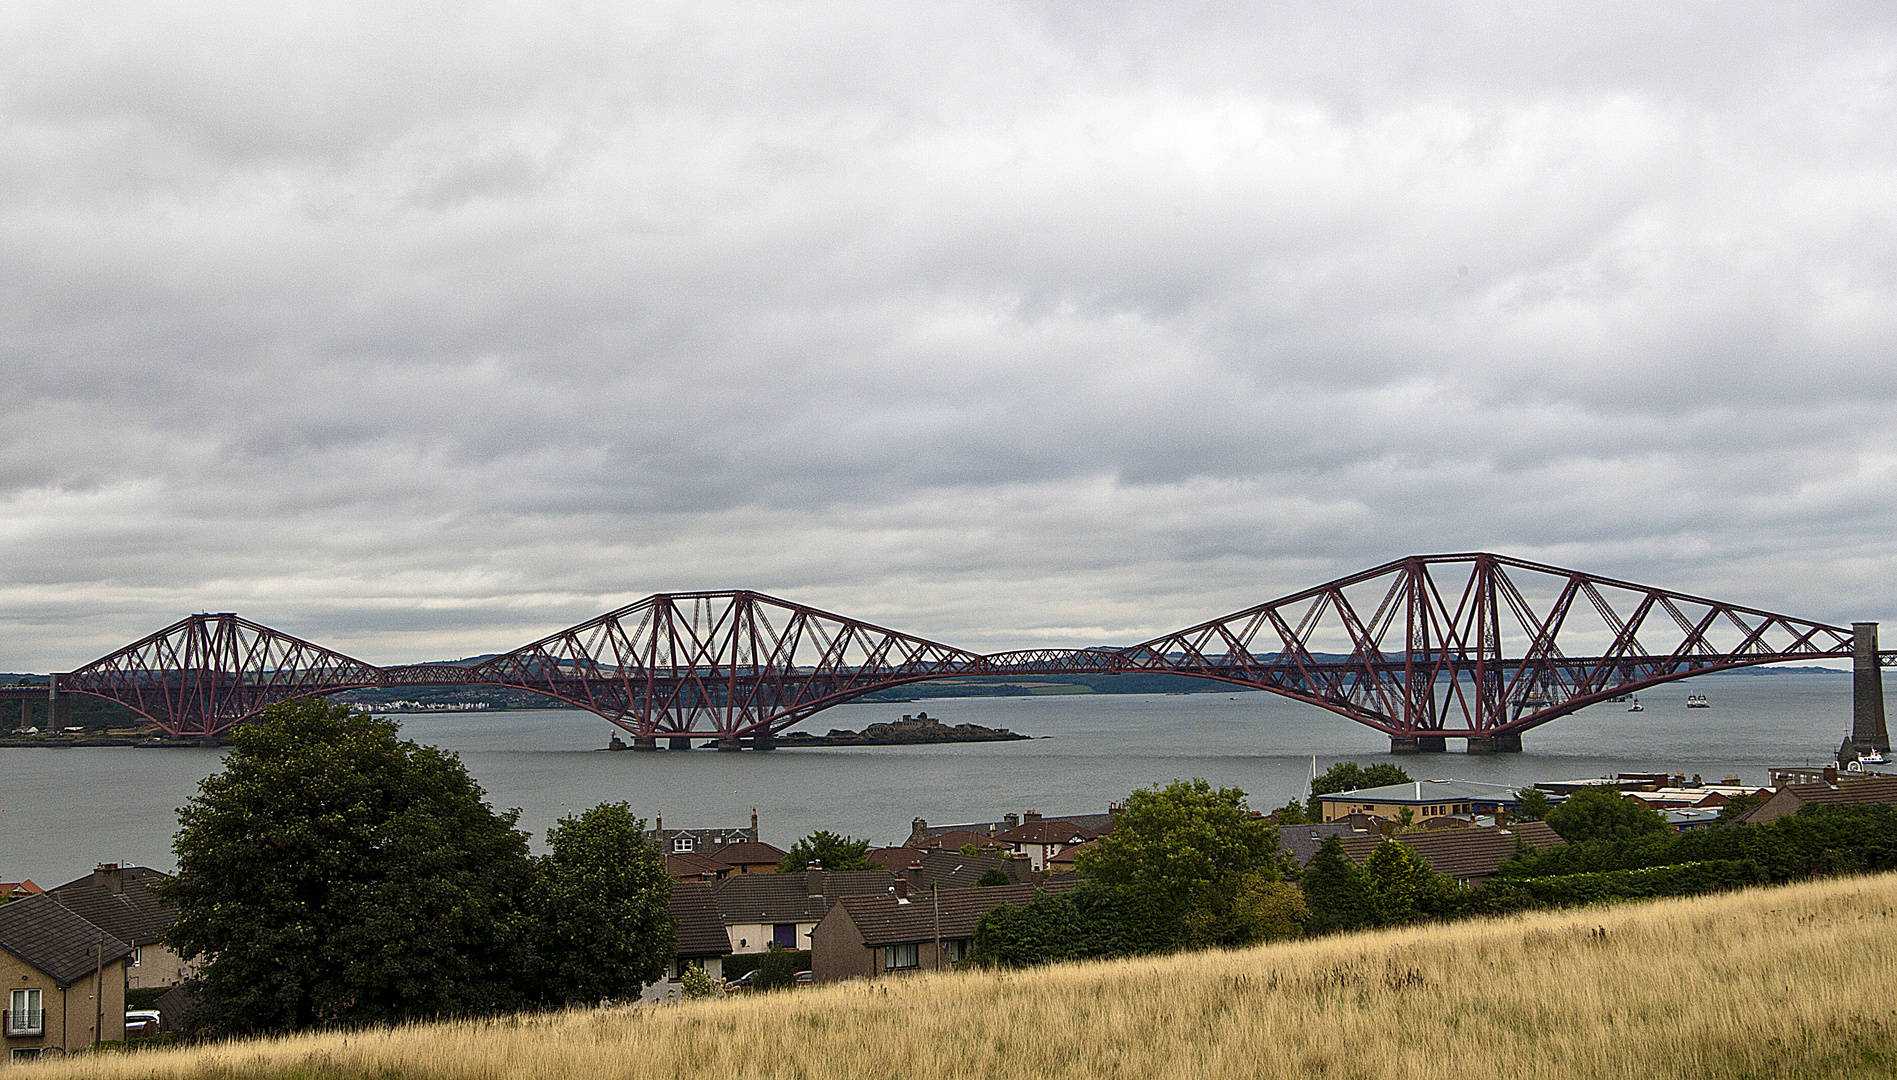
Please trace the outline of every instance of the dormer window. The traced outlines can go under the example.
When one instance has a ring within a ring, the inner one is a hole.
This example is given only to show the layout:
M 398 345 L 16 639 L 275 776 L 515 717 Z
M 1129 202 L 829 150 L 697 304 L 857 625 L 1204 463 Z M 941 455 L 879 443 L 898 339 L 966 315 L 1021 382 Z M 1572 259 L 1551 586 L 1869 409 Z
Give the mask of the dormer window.
M 681 836 L 675 838 L 673 842 L 672 849 L 675 853 L 687 852 L 693 852 L 695 845 L 694 838 L 690 836 Z

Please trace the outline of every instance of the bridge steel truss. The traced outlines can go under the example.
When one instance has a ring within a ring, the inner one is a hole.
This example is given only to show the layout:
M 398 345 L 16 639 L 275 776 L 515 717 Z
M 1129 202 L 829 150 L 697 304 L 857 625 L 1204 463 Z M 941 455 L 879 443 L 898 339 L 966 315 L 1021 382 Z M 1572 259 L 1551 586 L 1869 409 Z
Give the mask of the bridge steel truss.
M 1590 705 L 1675 679 L 1765 663 L 1853 657 L 1854 630 L 1498 555 L 1478 553 L 1408 557 L 1123 649 L 1030 650 L 982 655 L 752 591 L 658 594 L 475 665 L 422 664 L 380 668 L 228 614 L 195 615 L 56 680 L 57 689 L 117 700 L 179 737 L 216 737 L 276 700 L 359 688 L 485 684 L 532 691 L 594 712 L 632 735 L 639 749 L 715 738 L 720 748 L 769 747 L 777 734 L 824 709 L 888 687 L 951 677 L 1163 673 L 1211 679 L 1301 700 L 1389 734 L 1395 750 L 1441 750 L 1447 738 L 1465 738 L 1471 751 L 1518 751 L 1522 732 Z M 1882 653 L 1878 664 L 1897 664 L 1897 653 Z

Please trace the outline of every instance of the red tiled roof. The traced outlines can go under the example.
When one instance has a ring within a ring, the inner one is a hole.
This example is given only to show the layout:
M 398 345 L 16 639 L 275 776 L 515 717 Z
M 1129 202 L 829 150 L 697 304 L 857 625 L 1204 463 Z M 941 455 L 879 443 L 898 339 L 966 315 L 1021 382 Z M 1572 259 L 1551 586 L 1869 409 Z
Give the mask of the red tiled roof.
M 884 847 L 871 849 L 865 852 L 865 859 L 874 866 L 898 873 L 919 864 L 924 855 L 924 850 L 907 847 Z
M 786 852 L 766 843 L 755 841 L 743 841 L 720 846 L 707 853 L 709 857 L 730 866 L 744 865 L 777 864 L 786 856 Z
M 1068 844 L 1091 839 L 1094 833 L 1072 822 L 1043 820 L 1027 823 L 994 837 L 997 843 Z

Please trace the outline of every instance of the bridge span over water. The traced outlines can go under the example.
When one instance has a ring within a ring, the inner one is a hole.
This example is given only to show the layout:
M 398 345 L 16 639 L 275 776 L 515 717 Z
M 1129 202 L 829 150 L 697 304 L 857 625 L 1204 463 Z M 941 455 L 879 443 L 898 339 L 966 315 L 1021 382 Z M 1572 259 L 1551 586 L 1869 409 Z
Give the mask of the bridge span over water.
M 1438 751 L 1460 738 L 1471 753 L 1520 751 L 1522 733 L 1579 709 L 1657 684 L 1759 664 L 1850 659 L 1855 673 L 1853 736 L 1863 749 L 1888 749 L 1880 673 L 1897 655 L 1877 650 L 1875 622 L 1842 627 L 1488 553 L 1410 556 L 1128 647 L 981 654 L 752 591 L 660 593 L 474 665 L 376 666 L 227 613 L 194 615 L 69 673 L 54 676 L 48 694 L 85 693 L 123 704 L 178 738 L 214 738 L 279 700 L 367 687 L 486 685 L 528 690 L 593 712 L 630 734 L 637 749 L 683 748 L 711 739 L 722 749 L 770 748 L 778 734 L 825 709 L 882 689 L 947 677 L 1151 673 L 1191 676 L 1287 696 L 1387 733 L 1394 752 Z

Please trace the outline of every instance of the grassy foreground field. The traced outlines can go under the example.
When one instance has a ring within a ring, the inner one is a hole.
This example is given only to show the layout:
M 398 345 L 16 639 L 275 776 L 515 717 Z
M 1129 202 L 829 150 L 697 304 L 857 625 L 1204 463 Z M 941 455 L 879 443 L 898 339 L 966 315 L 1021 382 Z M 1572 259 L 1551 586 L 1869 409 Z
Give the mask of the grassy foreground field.
M 1019 973 L 942 975 L 655 1009 L 612 1009 L 76 1059 L 20 1069 L 31 1077 L 535 1078 L 766 1077 L 772 1078 L 1157 1077 L 1203 1080 L 1231 1077 L 1384 1077 L 1486 1080 L 1701 1077 L 1890 1077 L 1897 1071 L 1897 877 L 1886 874 L 1724 895 L 1321 939 L 1233 952 L 1073 966 Z

